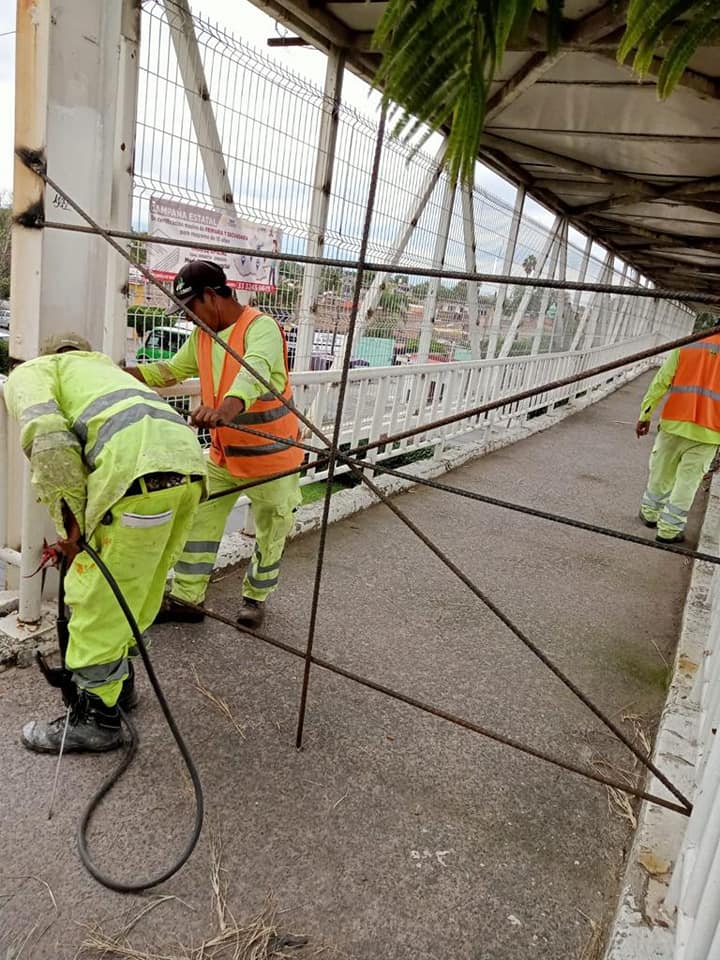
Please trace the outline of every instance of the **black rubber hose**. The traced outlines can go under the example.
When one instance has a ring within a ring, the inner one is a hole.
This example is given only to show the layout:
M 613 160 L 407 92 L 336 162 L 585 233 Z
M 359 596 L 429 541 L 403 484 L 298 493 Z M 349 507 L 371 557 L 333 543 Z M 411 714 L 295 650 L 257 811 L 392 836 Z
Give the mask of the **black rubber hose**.
M 97 565 L 117 600 L 129 625 L 155 694 L 180 752 L 191 779 L 195 797 L 195 820 L 191 837 L 179 858 L 173 865 L 156 877 L 142 882 L 126 883 L 114 880 L 102 873 L 94 863 L 88 850 L 87 833 L 93 816 L 100 802 L 117 782 L 130 765 L 137 752 L 138 738 L 134 727 L 125 713 L 121 711 L 122 717 L 130 735 L 130 743 L 120 763 L 103 783 L 84 811 L 78 829 L 78 847 L 81 860 L 88 872 L 101 884 L 107 888 L 120 893 L 137 893 L 156 886 L 173 876 L 189 859 L 198 841 L 202 829 L 204 814 L 204 800 L 201 782 L 194 762 L 179 730 L 156 675 L 141 633 L 133 615 L 115 579 L 97 552 L 84 541 L 82 547 Z

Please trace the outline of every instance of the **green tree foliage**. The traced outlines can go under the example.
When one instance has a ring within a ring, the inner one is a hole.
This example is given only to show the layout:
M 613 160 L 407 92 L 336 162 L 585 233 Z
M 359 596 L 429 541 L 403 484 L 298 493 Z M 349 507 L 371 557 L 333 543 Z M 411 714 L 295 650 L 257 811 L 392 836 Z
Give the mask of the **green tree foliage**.
M 11 232 L 12 220 L 11 209 L 8 199 L 5 204 L 0 196 L 0 299 L 8 299 L 10 295 L 11 242 Z
M 702 312 L 697 314 L 694 326 L 694 332 L 698 332 L 704 330 L 720 325 L 720 315 L 707 312 Z
M 141 336 L 147 331 L 157 326 L 174 326 L 177 319 L 175 315 L 167 317 L 163 308 L 143 305 L 129 307 L 127 311 L 127 326 L 134 329 Z
M 522 266 L 527 276 L 530 276 L 535 270 L 537 266 L 537 257 L 533 254 L 529 254 L 523 261 Z
M 551 54 L 558 48 L 565 0 L 415 0 L 390 0 L 373 39 L 383 58 L 375 80 L 387 103 L 400 105 L 396 112 L 396 132 L 412 138 L 425 126 L 433 132 L 450 127 L 446 157 L 450 176 L 472 186 L 476 159 L 480 145 L 491 84 L 500 69 L 510 37 L 525 38 L 531 13 L 537 9 L 545 14 L 548 50 Z M 720 33 L 720 13 L 717 0 L 629 0 L 627 26 L 616 55 L 621 63 L 633 55 L 632 66 L 640 76 L 657 73 L 658 94 L 664 99 L 673 91 L 696 48 Z M 674 29 L 669 42 L 664 34 L 671 25 Z M 658 54 L 661 67 L 656 68 Z
M 394 287 L 386 286 L 381 295 L 379 302 L 379 309 L 404 317 L 407 313 L 409 301 L 408 295 Z

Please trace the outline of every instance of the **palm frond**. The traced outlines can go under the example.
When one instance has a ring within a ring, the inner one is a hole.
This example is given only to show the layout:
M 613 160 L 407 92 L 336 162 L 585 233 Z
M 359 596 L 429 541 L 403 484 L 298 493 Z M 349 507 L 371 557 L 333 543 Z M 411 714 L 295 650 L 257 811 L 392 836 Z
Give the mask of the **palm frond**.
M 657 78 L 657 87 L 659 96 L 663 99 L 667 98 L 678 83 L 684 72 L 690 59 L 700 45 L 714 39 L 720 35 L 720 22 L 716 12 L 711 11 L 704 16 L 699 16 L 693 19 L 676 39 L 665 56 Z
M 503 59 L 510 35 L 526 28 L 532 9 L 547 9 L 549 34 L 558 37 L 564 0 L 413 0 L 391 0 L 375 35 L 374 44 L 384 55 L 375 84 L 382 88 L 386 102 L 397 104 L 395 132 L 407 137 L 417 132 L 418 125 L 426 125 L 432 130 L 449 130 L 446 161 L 451 177 L 471 183 L 474 175 L 474 165 L 481 139 L 490 87 Z
M 384 55 L 374 82 L 391 108 L 395 134 L 408 139 L 416 137 L 421 128 L 448 133 L 445 161 L 451 177 L 472 185 L 492 84 L 502 64 L 510 37 L 525 37 L 533 10 L 544 12 L 548 52 L 554 53 L 560 41 L 564 0 L 390 0 L 374 37 L 374 47 Z M 665 99 L 676 86 L 694 52 L 707 39 L 720 33 L 720 0 L 629 0 L 625 32 L 616 55 L 622 64 L 632 55 L 634 69 L 640 76 L 656 72 L 659 96 Z M 667 41 L 666 32 L 673 25 L 672 41 Z M 663 60 L 659 71 L 655 66 L 658 56 Z
M 659 96 L 663 99 L 667 98 L 675 88 L 695 51 L 703 44 L 720 32 L 720 11 L 717 0 L 650 0 L 631 0 L 628 9 L 626 30 L 617 52 L 618 62 L 624 62 L 630 54 L 634 53 L 632 67 L 641 76 L 646 76 L 659 56 L 663 60 L 658 74 L 657 87 Z M 671 24 L 675 24 L 676 35 L 669 46 L 664 34 Z

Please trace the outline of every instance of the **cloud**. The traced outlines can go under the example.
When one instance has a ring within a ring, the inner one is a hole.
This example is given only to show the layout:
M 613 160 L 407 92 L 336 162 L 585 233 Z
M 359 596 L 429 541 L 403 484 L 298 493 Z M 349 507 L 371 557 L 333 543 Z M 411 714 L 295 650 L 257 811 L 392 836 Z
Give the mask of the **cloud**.
M 15 40 L 14 30 L 15 26 L 15 3 L 7 3 L 0 6 L 0 34 L 7 34 L 0 37 L 0 194 L 11 189 L 12 185 L 14 125 Z
M 281 31 L 270 18 L 247 1 L 228 5 L 227 0 L 191 0 L 192 9 L 207 21 L 222 25 L 201 30 L 199 41 L 235 201 L 241 217 L 281 228 L 285 250 L 302 251 L 308 235 L 317 140 L 321 117 L 326 57 L 311 48 L 266 48 L 265 40 Z M 149 196 L 156 194 L 206 206 L 213 203 L 205 174 L 162 4 L 149 1 L 143 11 L 133 224 L 141 230 L 147 226 Z M 365 212 L 380 96 L 346 70 L 326 235 L 326 251 L 350 259 L 357 255 Z M 434 162 L 439 139 L 435 134 L 415 157 L 399 140 L 389 140 L 383 150 L 369 252 L 370 258 L 387 260 Z M 477 267 L 482 272 L 501 272 L 517 189 L 490 169 L 477 165 L 474 203 Z M 14 36 L 0 39 L 0 110 L 0 189 L 11 187 Z M 538 259 L 555 215 L 532 199 L 527 197 L 511 272 L 524 276 L 522 263 L 531 253 Z M 409 243 L 401 263 L 422 267 L 431 265 L 440 216 L 443 181 L 437 185 Z M 461 202 L 458 194 L 455 201 L 445 262 L 450 269 L 466 269 Z M 584 239 L 574 230 L 568 257 L 568 276 L 578 277 Z M 603 253 L 594 247 L 587 279 L 598 279 Z M 0 11 L 0 32 L 14 27 L 14 11 Z M 224 30 L 239 39 L 223 38 Z

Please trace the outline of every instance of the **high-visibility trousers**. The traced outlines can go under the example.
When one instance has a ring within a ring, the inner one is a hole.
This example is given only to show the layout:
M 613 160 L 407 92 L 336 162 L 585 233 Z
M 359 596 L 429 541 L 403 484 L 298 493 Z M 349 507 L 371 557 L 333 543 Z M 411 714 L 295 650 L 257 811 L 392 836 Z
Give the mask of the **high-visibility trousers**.
M 718 449 L 717 445 L 698 442 L 666 432 L 661 429 L 658 433 L 650 457 L 648 485 L 642 499 L 640 512 L 645 519 L 657 522 L 657 534 L 667 540 L 683 532 L 696 492 L 703 477 L 707 472 Z
M 246 495 L 250 501 L 256 532 L 255 549 L 243 580 L 242 595 L 262 602 L 277 588 L 281 561 L 287 537 L 294 525 L 294 512 L 301 501 L 299 475 L 276 479 L 249 489 Z M 195 604 L 203 601 L 228 517 L 238 498 L 229 495 L 201 503 L 180 560 L 175 565 L 175 577 L 171 593 L 175 597 Z M 244 481 L 211 461 L 208 464 L 208 482 L 209 494 L 240 486 Z
M 116 581 L 141 631 L 145 631 L 153 622 L 161 605 L 168 573 L 181 551 L 189 532 L 202 492 L 201 482 L 193 481 L 172 488 L 123 497 L 106 515 L 90 539 L 90 545 L 98 552 Z M 100 697 L 107 706 L 114 706 L 120 694 L 123 680 L 128 674 L 128 656 L 135 652 L 135 642 L 124 614 L 102 573 L 87 553 L 83 551 L 76 556 L 66 575 L 66 601 L 71 609 L 66 665 L 72 672 L 76 685 Z

